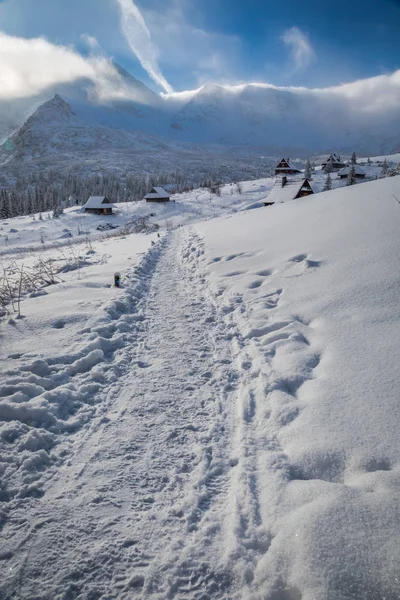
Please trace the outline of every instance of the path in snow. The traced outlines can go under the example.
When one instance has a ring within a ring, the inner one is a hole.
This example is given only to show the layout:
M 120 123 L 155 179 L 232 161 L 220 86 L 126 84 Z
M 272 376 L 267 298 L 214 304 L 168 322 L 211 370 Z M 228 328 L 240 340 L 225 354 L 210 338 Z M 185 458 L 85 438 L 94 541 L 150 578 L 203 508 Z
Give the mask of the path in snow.
M 107 413 L 85 435 L 76 440 L 75 451 L 66 465 L 58 470 L 43 497 L 16 507 L 5 528 L 11 550 L 3 557 L 8 570 L 0 588 L 0 598 L 40 599 L 155 598 L 219 599 L 260 598 L 265 585 L 265 572 L 258 572 L 273 541 L 273 512 L 280 500 L 280 489 L 295 476 L 275 435 L 277 421 L 283 427 L 298 415 L 297 391 L 319 363 L 296 319 L 274 320 L 263 328 L 253 328 L 246 322 L 252 310 L 239 295 L 224 299 L 222 288 L 218 303 L 207 291 L 201 240 L 191 231 L 179 231 L 171 235 L 155 267 L 143 321 L 131 353 L 132 372 L 121 379 L 117 394 L 110 388 Z M 270 573 L 273 600 L 299 600 L 302 595 L 283 580 L 284 565 L 276 582 Z M 271 290 L 253 299 L 270 311 L 278 306 L 282 290 Z M 267 270 L 258 277 L 268 278 Z
M 215 317 L 198 284 L 182 261 L 181 236 L 175 236 L 159 260 L 149 294 L 143 329 L 131 375 L 120 381 L 120 393 L 99 427 L 87 435 L 67 466 L 58 473 L 43 498 L 31 505 L 31 513 L 27 514 L 25 506 L 14 511 L 7 525 L 7 533 L 14 549 L 7 579 L 2 585 L 3 597 L 34 598 L 99 598 L 103 594 L 110 598 L 146 595 L 163 598 L 194 593 L 196 589 L 208 590 L 211 597 L 218 597 L 230 584 L 229 578 L 204 561 L 200 546 L 195 557 L 191 556 L 191 540 L 216 536 L 217 531 L 200 534 L 207 512 L 211 513 L 226 484 L 226 473 L 231 468 L 225 440 L 226 399 L 229 395 L 232 373 L 229 357 L 219 356 L 212 333 Z

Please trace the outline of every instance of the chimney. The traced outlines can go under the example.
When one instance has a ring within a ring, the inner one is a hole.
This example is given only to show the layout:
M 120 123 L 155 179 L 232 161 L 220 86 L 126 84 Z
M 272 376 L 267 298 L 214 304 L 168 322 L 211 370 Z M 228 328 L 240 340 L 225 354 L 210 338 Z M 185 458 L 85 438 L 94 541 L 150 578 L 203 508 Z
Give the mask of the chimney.
M 281 183 L 282 188 L 285 187 L 285 186 L 287 182 L 287 176 L 282 176 L 282 185 Z

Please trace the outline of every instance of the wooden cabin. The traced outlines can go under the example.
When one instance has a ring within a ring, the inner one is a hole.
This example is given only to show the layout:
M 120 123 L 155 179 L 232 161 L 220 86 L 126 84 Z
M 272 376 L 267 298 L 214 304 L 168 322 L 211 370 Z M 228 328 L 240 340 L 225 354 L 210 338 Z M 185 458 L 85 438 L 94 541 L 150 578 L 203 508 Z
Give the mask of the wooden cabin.
M 341 169 L 345 167 L 345 163 L 341 160 L 340 156 L 337 155 L 333 153 L 326 160 L 322 161 L 321 166 L 324 171 L 328 163 L 330 163 L 332 170 L 337 170 Z
M 288 201 L 293 200 L 314 194 L 312 187 L 308 179 L 304 179 L 295 181 L 288 181 L 284 175 L 281 180 L 277 180 L 269 195 L 263 202 L 264 206 L 269 206 L 276 203 L 282 203 Z
M 351 167 L 354 166 L 354 174 L 355 178 L 359 179 L 363 179 L 367 176 L 366 175 L 365 171 L 357 164 L 353 165 L 349 164 L 338 173 L 340 179 L 344 179 L 348 177 Z
M 169 193 L 165 191 L 162 187 L 153 187 L 151 190 L 145 197 L 146 202 L 161 203 L 168 202 L 170 201 L 170 197 Z
M 287 159 L 283 158 L 278 164 L 275 168 L 275 175 L 288 174 L 293 174 L 300 173 L 300 170 L 297 169 L 291 165 L 290 164 L 289 159 Z
M 97 214 L 101 214 L 108 215 L 112 214 L 112 210 L 116 206 L 109 202 L 108 198 L 104 196 L 91 196 L 88 200 L 82 207 L 83 212 L 87 212 Z

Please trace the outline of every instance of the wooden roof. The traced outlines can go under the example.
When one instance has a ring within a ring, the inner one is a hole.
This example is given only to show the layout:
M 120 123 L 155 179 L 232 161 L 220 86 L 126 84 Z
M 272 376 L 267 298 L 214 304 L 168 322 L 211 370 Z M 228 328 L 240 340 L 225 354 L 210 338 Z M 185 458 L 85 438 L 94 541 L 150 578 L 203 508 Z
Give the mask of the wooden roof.
M 287 159 L 283 158 L 278 164 L 275 168 L 275 170 L 285 169 L 286 170 L 288 169 L 299 172 L 299 170 L 295 167 L 294 167 L 290 164 L 289 159 Z

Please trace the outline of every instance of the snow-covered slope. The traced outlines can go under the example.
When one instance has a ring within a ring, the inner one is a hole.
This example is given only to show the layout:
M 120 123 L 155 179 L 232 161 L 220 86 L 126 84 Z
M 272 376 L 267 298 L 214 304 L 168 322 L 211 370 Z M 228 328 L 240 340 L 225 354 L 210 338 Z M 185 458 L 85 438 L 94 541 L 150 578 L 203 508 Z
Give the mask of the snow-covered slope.
M 21 301 L 21 319 L 4 319 L 0 326 L 0 555 L 3 566 L 0 595 L 5 598 L 74 598 L 262 600 L 395 600 L 400 594 L 398 575 L 400 475 L 398 435 L 399 352 L 398 275 L 400 208 L 400 176 L 330 191 L 272 207 L 232 213 L 245 193 L 253 202 L 269 185 L 246 183 L 241 195 L 216 199 L 225 215 L 203 222 L 202 215 L 213 216 L 209 198 L 193 196 L 170 207 L 150 207 L 161 216 L 169 232 L 150 236 L 124 236 L 71 247 L 75 269 L 63 269 L 60 281 Z M 115 270 L 122 272 L 122 288 L 110 288 Z M 174 224 L 164 211 L 175 210 Z M 18 263 L 33 260 L 34 255 L 16 259 Z M 189 213 L 190 200 L 198 209 Z M 104 218 L 90 215 L 89 222 Z M 62 258 L 52 250 L 56 262 Z

